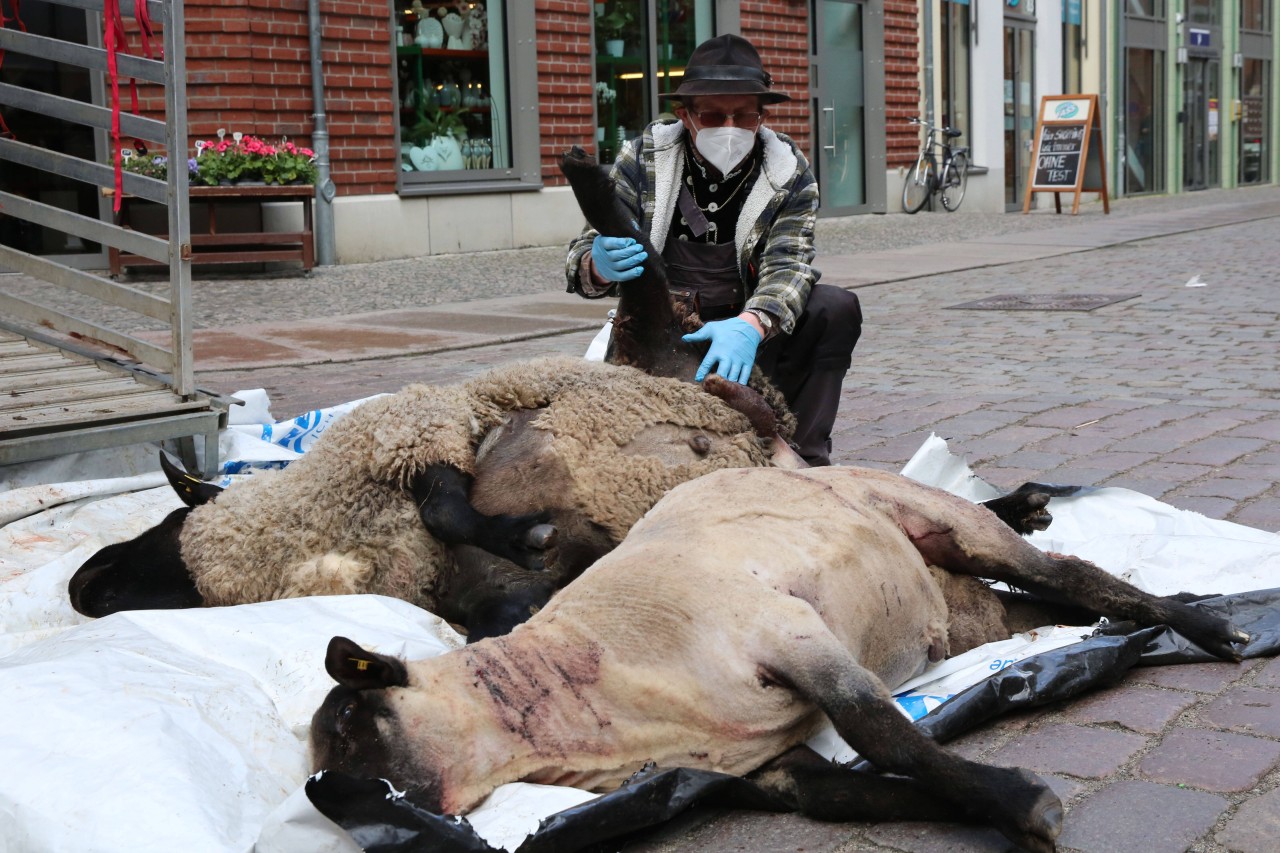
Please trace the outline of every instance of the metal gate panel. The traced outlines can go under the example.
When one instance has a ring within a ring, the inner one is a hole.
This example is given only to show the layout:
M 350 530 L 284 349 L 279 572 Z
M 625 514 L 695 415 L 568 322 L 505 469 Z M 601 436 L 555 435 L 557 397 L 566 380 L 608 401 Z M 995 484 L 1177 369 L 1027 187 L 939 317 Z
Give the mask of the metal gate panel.
M 0 214 L 169 265 L 168 295 L 157 296 L 46 257 L 0 245 L 0 265 L 170 326 L 168 346 L 147 341 L 88 316 L 74 316 L 32 299 L 0 294 L 1 325 L 22 335 L 0 333 L 0 387 L 9 395 L 0 409 L 0 464 L 143 441 L 178 438 L 190 465 L 194 464 L 193 435 L 205 436 L 205 471 L 216 467 L 216 431 L 224 424 L 227 401 L 195 388 L 192 344 L 190 218 L 186 161 L 187 136 L 183 5 L 181 0 L 146 0 L 146 11 L 160 29 L 163 60 L 130 55 L 124 45 L 116 46 L 117 83 L 124 86 L 129 78 L 164 86 L 164 121 L 132 113 L 117 102 L 103 106 L 0 81 L 0 104 L 62 122 L 109 132 L 117 115 L 120 136 L 163 145 L 172 165 L 165 181 L 125 172 L 117 185 L 114 167 L 22 141 L 19 126 L 13 139 L 0 137 L 0 167 L 7 162 L 93 185 L 105 193 L 126 193 L 167 207 L 168 239 L 143 234 L 35 199 L 0 191 Z M 0 50 L 108 75 L 108 49 L 10 28 L 0 28 Z M 127 354 L 135 363 L 126 364 L 42 333 L 48 328 L 74 339 L 89 340 Z M 109 27 L 104 0 L 43 0 L 49 4 L 92 12 Z M 121 16 L 134 16 L 135 0 L 118 0 Z

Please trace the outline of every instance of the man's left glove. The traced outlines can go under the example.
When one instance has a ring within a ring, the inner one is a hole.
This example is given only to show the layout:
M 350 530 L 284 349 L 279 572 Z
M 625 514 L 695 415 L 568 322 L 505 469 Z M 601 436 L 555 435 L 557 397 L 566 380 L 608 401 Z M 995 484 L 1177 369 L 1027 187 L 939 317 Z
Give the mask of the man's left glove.
M 699 367 L 694 380 L 700 382 L 711 372 L 716 372 L 726 379 L 746 385 L 749 379 L 758 347 L 762 340 L 761 334 L 748 322 L 736 317 L 707 323 L 698 331 L 683 336 L 682 340 L 691 343 L 711 340 L 709 351 Z

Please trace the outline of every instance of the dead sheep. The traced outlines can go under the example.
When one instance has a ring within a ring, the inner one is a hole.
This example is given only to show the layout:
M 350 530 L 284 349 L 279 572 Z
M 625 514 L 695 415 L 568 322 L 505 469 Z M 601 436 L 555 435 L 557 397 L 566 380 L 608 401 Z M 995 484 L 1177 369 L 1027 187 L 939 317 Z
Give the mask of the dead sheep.
M 619 542 L 633 523 L 672 486 L 720 468 L 769 465 L 779 455 L 791 459 L 784 443 L 768 437 L 778 433 L 772 410 L 756 393 L 728 382 L 712 383 L 732 405 L 697 385 L 644 374 L 636 369 L 567 358 L 550 358 L 501 367 L 459 386 L 414 386 L 364 404 L 333 425 L 308 453 L 282 471 L 256 475 L 224 492 L 190 477 L 176 477 L 175 487 L 188 505 L 136 539 L 104 547 L 76 572 L 69 585 L 72 604 L 80 612 L 94 617 L 125 609 L 234 604 L 308 595 L 374 593 L 401 598 L 436 612 L 468 592 L 455 569 L 485 561 L 548 570 L 539 593 L 542 599 Z M 443 616 L 466 622 L 465 603 Z
M 973 763 L 942 749 L 901 716 L 889 691 L 948 653 L 964 651 L 949 633 L 953 603 L 931 573 L 931 565 L 961 578 L 994 578 L 1051 600 L 1146 624 L 1167 624 L 1212 654 L 1231 660 L 1249 638 L 1215 615 L 1142 592 L 1081 559 L 1039 552 L 982 507 L 894 474 L 853 467 L 803 470 L 745 469 L 720 471 L 674 488 L 632 530 L 625 540 L 514 632 L 427 660 L 404 662 L 337 636 L 329 645 L 325 668 L 339 682 L 313 717 L 310 738 L 312 767 L 387 780 L 420 807 L 442 814 L 463 814 L 499 785 L 517 780 L 612 791 L 647 765 L 703 769 L 748 776 L 755 802 L 824 819 L 962 820 L 994 826 L 1025 850 L 1052 851 L 1063 823 L 1062 803 L 1031 771 Z M 858 772 L 822 762 L 802 744 L 828 719 L 851 746 L 891 778 Z

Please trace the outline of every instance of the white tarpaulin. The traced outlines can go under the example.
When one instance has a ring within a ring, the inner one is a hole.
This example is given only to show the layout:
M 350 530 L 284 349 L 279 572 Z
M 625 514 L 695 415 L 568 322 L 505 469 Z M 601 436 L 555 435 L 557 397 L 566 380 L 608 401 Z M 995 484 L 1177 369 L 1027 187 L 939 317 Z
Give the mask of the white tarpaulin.
M 78 616 L 67 603 L 66 583 L 77 567 L 101 546 L 133 537 L 181 504 L 151 473 L 133 471 L 134 477 L 0 490 L 0 696 L 0 837 L 5 851 L 328 851 L 348 853 L 356 848 L 312 808 L 299 789 L 306 777 L 305 739 L 310 717 L 332 685 L 322 666 L 327 640 L 338 633 L 384 653 L 423 658 L 457 646 L 461 639 L 431 614 L 400 601 L 372 596 L 301 599 L 213 609 L 125 613 L 94 621 Z M 1119 489 L 1053 502 L 1054 524 L 1045 547 L 1082 554 L 1154 591 L 1224 592 L 1273 585 L 1280 562 L 1280 536 L 1204 519 Z M 1046 629 L 946 661 L 898 699 L 913 718 L 1014 660 L 1078 639 L 1084 629 Z M 540 818 L 592 797 L 572 789 L 514 785 L 502 787 L 470 821 L 491 844 L 514 849 Z M 915 478 L 949 477 L 948 487 L 979 482 L 934 439 L 908 466 Z M 295 421 L 256 430 L 255 441 L 276 438 L 301 426 Z M 844 758 L 843 745 L 828 737 L 825 750 Z

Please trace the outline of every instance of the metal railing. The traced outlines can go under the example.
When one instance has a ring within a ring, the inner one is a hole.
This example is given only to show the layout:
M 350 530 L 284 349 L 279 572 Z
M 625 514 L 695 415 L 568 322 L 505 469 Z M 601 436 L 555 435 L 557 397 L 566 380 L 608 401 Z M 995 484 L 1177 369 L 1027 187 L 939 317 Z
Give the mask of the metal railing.
M 166 181 L 124 172 L 120 190 L 167 207 L 168 239 L 150 236 L 35 200 L 0 191 L 0 213 L 168 264 L 170 288 L 166 299 L 44 257 L 0 244 L 0 265 L 171 325 L 170 346 L 160 346 L 90 320 L 17 296 L 0 293 L 0 311 L 11 317 L 65 333 L 103 341 L 171 377 L 173 390 L 180 395 L 196 394 L 192 356 L 190 229 L 187 169 L 169 168 Z M 184 162 L 187 145 L 184 27 L 182 0 L 147 0 L 147 11 L 161 29 L 164 60 L 117 54 L 118 77 L 163 85 L 166 119 L 161 121 L 119 110 L 119 135 L 164 145 L 176 163 Z M 5 161 L 115 190 L 115 167 L 0 136 L 0 166 Z M 105 131 L 112 128 L 113 109 L 0 82 L 0 104 Z M 82 45 L 9 27 L 0 29 L 0 49 L 103 73 L 109 71 L 108 52 L 104 47 Z M 46 0 L 52 4 L 103 13 L 104 0 Z M 119 0 L 121 15 L 134 14 L 133 0 Z
M 0 324 L 26 338 L 6 337 L 0 355 L 11 360 L 0 372 L 10 395 L 0 413 L 0 465 L 132 443 L 175 439 L 189 466 L 197 463 L 193 435 L 203 435 L 204 472 L 211 477 L 217 466 L 217 430 L 225 423 L 227 400 L 197 390 L 194 377 L 189 187 L 183 0 L 145 0 L 145 15 L 160 28 L 161 58 L 131 56 L 119 42 L 123 16 L 135 16 L 135 0 L 45 0 L 48 4 L 82 10 L 87 20 L 117 27 L 99 40 L 90 25 L 88 44 L 27 32 L 13 21 L 0 28 L 0 51 L 55 64 L 64 71 L 104 75 L 107 106 L 0 81 L 0 103 L 79 133 L 76 124 L 107 136 L 111 158 L 119 156 L 113 123 L 122 137 L 162 145 L 170 158 L 165 181 L 125 171 L 117 178 L 115 163 L 99 162 L 21 139 L 21 124 L 10 128 L 18 138 L 0 137 L 0 169 L 11 163 L 54 181 L 87 182 L 118 203 L 126 194 L 164 206 L 168 235 L 159 237 L 121 227 L 117 219 L 92 217 L 48 203 L 37 182 L 36 199 L 0 189 L 0 215 L 168 265 L 168 289 L 157 295 L 19 248 L 0 244 L 0 267 L 53 284 L 62 291 L 0 292 Z M 138 114 L 118 96 L 133 81 L 163 86 L 164 121 Z M 100 316 L 118 317 L 120 308 L 168 327 L 167 341 L 149 341 L 107 324 Z M 67 303 L 85 305 L 65 291 L 95 299 L 105 307 L 99 316 L 93 307 L 67 309 Z M 77 341 L 96 342 L 116 351 L 100 356 Z M 122 372 L 138 387 L 120 392 Z M 139 363 L 125 365 L 120 350 Z M 67 337 L 51 339 L 48 329 Z

